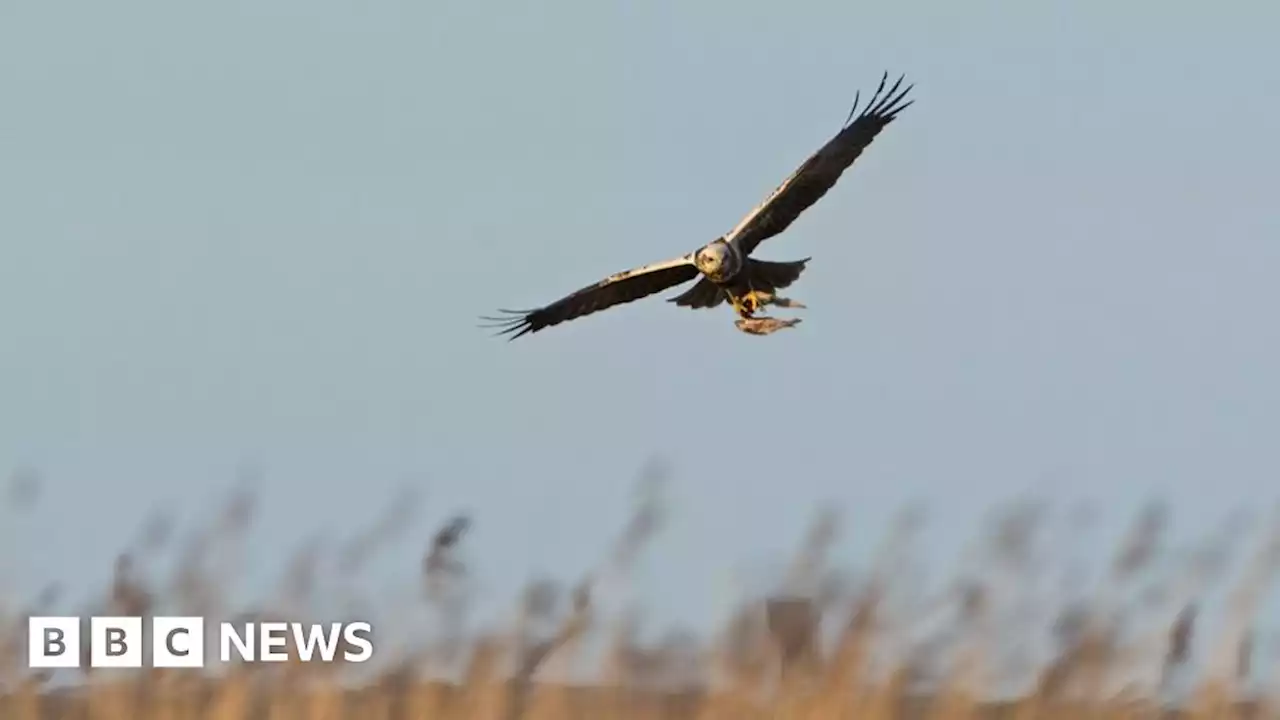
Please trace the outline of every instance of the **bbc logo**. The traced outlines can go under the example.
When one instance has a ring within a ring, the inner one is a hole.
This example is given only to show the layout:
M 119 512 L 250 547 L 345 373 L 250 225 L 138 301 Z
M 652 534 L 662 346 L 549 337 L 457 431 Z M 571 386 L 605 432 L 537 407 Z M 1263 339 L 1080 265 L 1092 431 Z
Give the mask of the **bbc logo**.
M 295 656 L 301 662 L 333 662 L 340 656 L 343 662 L 360 663 L 369 661 L 373 655 L 373 629 L 369 622 L 331 623 L 265 622 L 223 623 L 218 624 L 217 643 L 219 662 L 230 663 L 236 654 L 242 662 L 284 662 Z M 205 666 L 206 619 L 199 617 L 155 617 L 150 620 L 148 635 L 151 649 L 151 666 L 162 668 L 201 668 Z M 89 624 L 89 666 L 95 668 L 143 668 L 145 643 L 143 617 L 91 617 Z M 78 668 L 82 659 L 82 623 L 79 617 L 31 617 L 28 622 L 28 665 L 32 668 Z
M 143 666 L 143 619 L 139 617 L 91 617 L 89 627 L 90 668 L 139 668 Z M 204 619 L 200 617 L 153 617 L 150 626 L 152 666 L 160 668 L 198 668 L 204 666 Z M 32 668 L 78 668 L 81 662 L 81 619 L 77 617 L 31 617 L 28 626 L 28 666 Z

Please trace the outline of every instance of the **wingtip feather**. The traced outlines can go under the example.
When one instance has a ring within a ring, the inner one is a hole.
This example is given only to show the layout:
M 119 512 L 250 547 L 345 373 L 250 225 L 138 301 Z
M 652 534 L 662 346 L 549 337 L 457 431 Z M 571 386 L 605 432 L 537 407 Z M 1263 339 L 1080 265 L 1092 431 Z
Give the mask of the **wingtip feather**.
M 534 330 L 533 324 L 530 320 L 530 314 L 535 311 L 516 311 L 499 308 L 498 313 L 505 313 L 507 317 L 479 316 L 479 319 L 488 322 L 477 326 L 483 329 L 499 329 L 491 337 L 511 336 L 507 340 L 513 340 Z
M 904 101 L 916 84 L 912 83 L 903 88 L 902 85 L 906 77 L 905 73 L 899 76 L 895 82 L 886 93 L 885 89 L 889 71 L 885 71 L 875 92 L 864 106 L 860 114 L 857 107 L 859 95 L 855 94 L 854 106 L 846 120 L 845 126 L 867 117 L 876 117 L 887 123 L 892 121 L 901 112 L 914 103 L 914 99 Z

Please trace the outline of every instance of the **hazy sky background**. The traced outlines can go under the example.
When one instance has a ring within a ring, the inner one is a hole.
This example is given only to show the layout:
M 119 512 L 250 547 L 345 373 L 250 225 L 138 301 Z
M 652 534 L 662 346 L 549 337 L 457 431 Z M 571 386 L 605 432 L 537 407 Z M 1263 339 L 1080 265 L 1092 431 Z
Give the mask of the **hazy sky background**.
M 670 524 L 642 565 L 637 596 L 660 617 L 701 622 L 716 615 L 731 568 L 758 580 L 787 559 L 816 508 L 831 502 L 847 510 L 853 557 L 879 539 L 891 512 L 914 499 L 928 502 L 932 547 L 941 552 L 970 537 L 987 508 L 1030 490 L 1105 503 L 1116 530 L 1151 495 L 1167 497 L 1188 540 L 1214 528 L 1237 506 L 1269 507 L 1280 467 L 1280 285 L 1279 11 L 1264 4 L 797 2 L 536 2 L 267 0 L 79 3 L 10 0 L 0 10 L 0 468 L 38 467 L 48 483 L 41 507 L 5 532 L 26 556 L 12 569 L 28 591 L 54 577 L 98 584 L 152 506 L 198 520 L 247 461 L 263 469 L 261 523 L 252 552 L 269 575 L 310 532 L 368 525 L 407 483 L 424 493 L 422 525 L 384 569 L 389 583 L 408 575 L 431 528 L 459 507 L 477 516 L 467 551 L 495 602 L 537 572 L 572 578 L 599 560 L 626 516 L 636 469 L 655 453 L 673 463 Z M 477 315 L 549 302 L 606 274 L 687 252 L 723 233 L 838 128 L 856 91 L 871 92 L 883 71 L 907 74 L 917 99 L 820 204 L 758 254 L 773 259 L 815 258 L 789 295 L 809 304 L 800 327 L 764 339 L 738 333 L 727 310 L 689 312 L 653 298 L 508 343 L 476 327 Z

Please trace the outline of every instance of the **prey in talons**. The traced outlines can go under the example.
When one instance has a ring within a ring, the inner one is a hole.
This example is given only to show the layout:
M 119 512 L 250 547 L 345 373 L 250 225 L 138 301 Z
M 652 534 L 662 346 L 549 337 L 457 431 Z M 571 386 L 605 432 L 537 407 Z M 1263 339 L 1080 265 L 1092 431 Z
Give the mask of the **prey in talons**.
M 766 306 L 771 305 L 778 307 L 797 309 L 805 309 L 805 305 L 791 299 L 778 296 L 772 292 L 760 290 L 752 290 L 743 295 L 741 299 L 733 298 L 733 306 L 742 319 L 751 319 Z
M 767 335 L 785 328 L 793 327 L 801 322 L 800 318 L 784 319 L 763 315 L 756 315 L 765 307 L 770 305 L 787 308 L 802 309 L 807 306 L 788 298 L 781 297 L 772 292 L 753 290 L 744 295 L 740 301 L 735 299 L 734 305 L 740 317 L 735 321 L 735 326 L 745 333 L 755 335 Z
M 781 329 L 793 327 L 801 322 L 800 318 L 783 319 L 769 316 L 760 316 L 751 318 L 740 318 L 735 321 L 735 326 L 745 333 L 755 335 L 768 335 Z

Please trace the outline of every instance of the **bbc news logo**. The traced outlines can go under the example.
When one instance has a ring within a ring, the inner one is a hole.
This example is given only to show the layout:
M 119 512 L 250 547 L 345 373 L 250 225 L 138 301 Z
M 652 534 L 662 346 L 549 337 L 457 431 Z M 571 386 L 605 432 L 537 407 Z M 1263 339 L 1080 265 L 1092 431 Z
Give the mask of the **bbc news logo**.
M 285 662 L 294 657 L 303 662 L 333 662 L 339 659 L 353 663 L 364 663 L 373 656 L 372 627 L 366 622 L 315 624 L 311 623 L 264 622 L 222 623 L 217 625 L 218 657 L 222 663 L 231 663 L 235 657 L 244 662 Z M 143 617 L 91 617 L 89 625 L 89 666 L 93 668 L 138 668 L 143 666 L 146 638 Z M 200 617 L 152 617 L 149 624 L 151 666 L 159 668 L 199 668 L 205 665 L 206 621 Z M 82 659 L 82 625 L 80 617 L 30 617 L 28 624 L 28 667 L 47 669 L 80 667 Z

